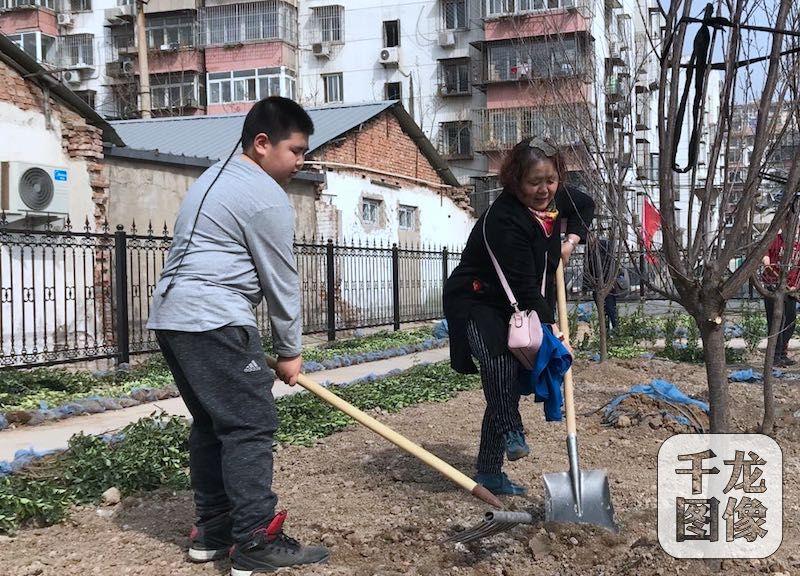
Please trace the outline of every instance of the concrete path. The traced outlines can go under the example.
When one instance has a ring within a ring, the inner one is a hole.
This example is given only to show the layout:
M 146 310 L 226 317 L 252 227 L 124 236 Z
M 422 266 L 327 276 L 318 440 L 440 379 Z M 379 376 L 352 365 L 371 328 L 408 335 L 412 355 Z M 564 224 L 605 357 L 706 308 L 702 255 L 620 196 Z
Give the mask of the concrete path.
M 181 398 L 172 398 L 125 409 L 75 417 L 56 422 L 45 423 L 41 425 L 11 429 L 0 432 L 0 461 L 13 459 L 15 452 L 20 449 L 33 448 L 40 451 L 66 448 L 68 440 L 71 436 L 80 432 L 93 435 L 119 429 L 132 422 L 161 410 L 173 415 L 190 416 Z M 372 374 L 379 376 L 396 369 L 404 370 L 424 362 L 436 362 L 449 359 L 449 348 L 445 347 L 393 358 L 330 370 L 311 373 L 310 377 L 321 383 L 327 381 L 338 384 L 345 383 Z M 280 382 L 276 382 L 273 391 L 275 397 L 285 396 L 303 390 L 300 386 L 290 387 Z

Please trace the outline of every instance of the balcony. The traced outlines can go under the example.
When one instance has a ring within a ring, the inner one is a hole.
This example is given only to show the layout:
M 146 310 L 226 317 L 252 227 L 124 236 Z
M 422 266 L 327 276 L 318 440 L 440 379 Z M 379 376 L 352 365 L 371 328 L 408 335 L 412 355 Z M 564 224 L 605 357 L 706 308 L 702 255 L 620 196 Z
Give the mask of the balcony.
M 213 6 L 198 9 L 197 18 L 199 33 L 198 43 L 200 47 L 228 46 L 275 41 L 281 41 L 297 45 L 297 9 L 286 3 L 273 0 L 259 2 Z
M 581 130 L 592 129 L 588 107 L 578 105 L 574 106 L 528 107 L 473 110 L 472 130 L 473 134 L 473 150 L 486 152 L 505 150 L 509 149 L 524 138 L 535 136 L 548 138 L 563 146 L 579 144 Z
M 0 12 L 7 11 L 11 11 L 21 9 L 29 9 L 44 8 L 55 11 L 56 7 L 56 0 L 0 0 Z
M 593 78 L 592 60 L 588 52 L 589 43 L 584 37 L 573 36 L 554 41 L 532 41 L 519 43 L 495 42 L 487 45 L 482 65 L 473 81 L 482 88 L 489 84 L 530 80 L 545 80 L 579 78 L 585 80 Z

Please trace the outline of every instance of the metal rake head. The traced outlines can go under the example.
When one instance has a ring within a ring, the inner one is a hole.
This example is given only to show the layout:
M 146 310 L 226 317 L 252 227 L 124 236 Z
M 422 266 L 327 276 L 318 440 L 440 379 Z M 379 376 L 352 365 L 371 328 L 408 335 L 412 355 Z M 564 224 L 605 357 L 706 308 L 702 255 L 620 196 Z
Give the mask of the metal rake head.
M 444 542 L 464 543 L 464 544 L 482 539 L 503 532 L 508 531 L 521 524 L 533 524 L 534 522 L 532 514 L 525 512 L 519 512 L 499 510 L 494 510 L 486 513 L 483 521 L 473 527 L 453 535 L 445 539 Z

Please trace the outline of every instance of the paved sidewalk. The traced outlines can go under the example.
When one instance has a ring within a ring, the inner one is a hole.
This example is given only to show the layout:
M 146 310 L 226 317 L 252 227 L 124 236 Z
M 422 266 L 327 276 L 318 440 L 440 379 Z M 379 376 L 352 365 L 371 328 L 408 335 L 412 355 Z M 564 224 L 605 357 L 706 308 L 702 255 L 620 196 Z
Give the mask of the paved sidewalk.
M 119 429 L 128 424 L 159 410 L 175 415 L 190 416 L 181 398 L 172 398 L 164 400 L 140 405 L 126 409 L 76 417 L 35 426 L 11 429 L 0 432 L 0 460 L 11 460 L 17 450 L 31 448 L 41 451 L 66 448 L 68 439 L 73 435 L 82 432 L 86 434 L 98 434 Z M 379 376 L 396 369 L 404 370 L 425 362 L 437 362 L 449 358 L 449 348 L 445 347 L 393 358 L 330 370 L 311 373 L 310 377 L 318 382 L 345 383 L 372 374 Z M 276 382 L 273 391 L 275 397 L 285 396 L 303 390 L 300 386 L 290 387 L 280 382 Z

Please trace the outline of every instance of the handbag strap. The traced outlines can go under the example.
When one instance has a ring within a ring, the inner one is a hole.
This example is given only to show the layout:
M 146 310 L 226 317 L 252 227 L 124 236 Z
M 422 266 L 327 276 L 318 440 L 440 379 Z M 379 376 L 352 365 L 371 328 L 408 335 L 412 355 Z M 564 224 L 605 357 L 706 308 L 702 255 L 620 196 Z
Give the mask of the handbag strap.
M 489 245 L 486 235 L 486 222 L 490 211 L 494 203 L 491 203 L 487 209 L 483 217 L 482 230 L 484 243 L 493 265 L 509 301 L 515 312 L 519 312 L 518 303 L 515 296 L 512 291 L 502 270 L 499 263 Z M 545 280 L 547 276 L 547 255 L 545 252 L 545 257 L 544 278 L 542 282 L 541 291 L 543 298 L 545 290 Z

